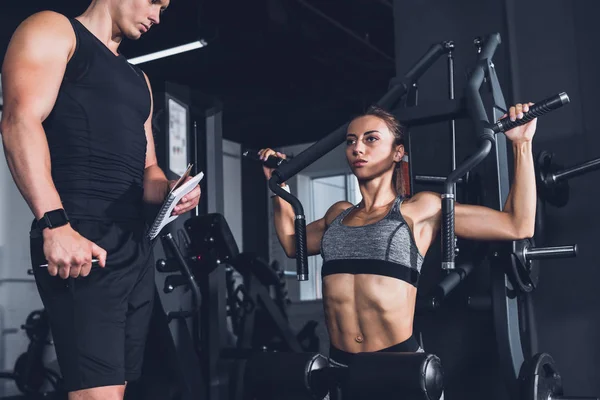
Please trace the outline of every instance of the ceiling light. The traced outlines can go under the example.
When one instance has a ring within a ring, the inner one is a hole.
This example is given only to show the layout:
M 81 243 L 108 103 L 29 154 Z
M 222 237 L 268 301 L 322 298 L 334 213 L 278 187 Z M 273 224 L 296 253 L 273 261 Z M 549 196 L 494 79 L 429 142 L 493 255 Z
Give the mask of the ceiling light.
M 204 47 L 208 44 L 203 40 L 198 40 L 198 41 L 175 47 L 149 54 L 133 58 L 128 60 L 130 63 L 135 65 L 147 62 L 174 55 Z

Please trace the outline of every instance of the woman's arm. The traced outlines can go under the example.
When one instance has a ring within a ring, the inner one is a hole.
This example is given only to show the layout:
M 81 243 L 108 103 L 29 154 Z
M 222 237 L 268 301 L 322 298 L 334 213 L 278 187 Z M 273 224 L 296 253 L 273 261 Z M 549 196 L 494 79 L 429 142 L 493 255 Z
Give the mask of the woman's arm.
M 288 257 L 292 258 L 296 257 L 295 221 L 295 214 L 291 205 L 276 195 L 273 199 L 274 220 L 275 228 L 279 241 Z M 307 225 L 306 230 L 307 251 L 309 256 L 320 254 L 320 243 L 326 228 L 333 219 L 346 208 L 352 205 L 347 202 L 343 201 L 334 204 L 327 212 L 323 218 L 314 221 Z
M 460 237 L 478 240 L 514 240 L 532 237 L 534 233 L 537 196 L 535 175 L 531 141 L 535 133 L 536 123 L 535 119 L 526 124 L 508 131 L 505 135 L 513 142 L 514 166 L 514 179 L 503 211 L 494 210 L 483 206 L 456 204 L 455 211 L 455 233 Z M 414 197 L 415 203 L 419 204 L 420 210 L 427 227 L 426 231 L 438 233 L 441 214 L 441 202 L 438 194 L 429 192 L 421 192 Z M 518 104 L 510 109 L 510 117 L 519 119 L 523 117 L 523 113 L 528 111 L 529 105 Z
M 293 258 L 296 256 L 295 220 L 295 214 L 291 205 L 278 196 L 273 196 L 274 223 L 278 239 L 288 257 Z M 333 219 L 346 208 L 351 207 L 350 203 L 344 201 L 336 203 L 330 207 L 326 214 L 323 218 L 314 221 L 306 226 L 306 231 L 307 251 L 309 256 L 320 254 L 320 246 L 321 240 L 326 229 Z M 260 160 L 265 160 L 271 156 L 275 156 L 286 159 L 286 155 L 267 148 L 259 151 Z M 267 180 L 271 178 L 274 169 L 263 166 L 263 171 Z
M 509 193 L 504 211 L 493 210 L 486 207 L 479 206 L 456 204 L 455 232 L 459 236 L 471 239 L 496 240 L 514 240 L 532 237 L 534 233 L 535 223 L 536 204 L 537 198 L 533 158 L 530 141 L 525 143 L 513 143 L 514 161 L 515 169 L 514 180 Z

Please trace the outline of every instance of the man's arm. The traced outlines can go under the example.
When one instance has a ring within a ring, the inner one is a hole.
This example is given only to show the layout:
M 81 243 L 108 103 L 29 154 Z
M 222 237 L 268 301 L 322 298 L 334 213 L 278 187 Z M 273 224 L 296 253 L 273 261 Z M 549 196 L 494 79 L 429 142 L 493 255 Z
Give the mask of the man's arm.
M 53 109 L 60 88 L 67 64 L 75 48 L 75 35 L 69 21 L 62 15 L 52 12 L 41 12 L 30 17 L 19 26 L 12 38 L 5 57 L 2 72 L 4 99 L 3 117 L 0 126 L 5 154 L 9 168 L 17 186 L 36 218 L 40 219 L 48 211 L 62 208 L 62 203 L 51 176 L 51 166 L 49 149 L 42 123 Z M 100 266 L 105 266 L 106 252 L 80 235 L 68 224 L 57 228 L 43 230 L 44 252 L 48 265 L 48 272 L 54 276 L 58 274 L 64 279 L 89 274 L 92 256 L 97 256 Z
M 61 15 L 49 12 L 44 12 L 32 16 L 21 24 L 13 36 L 8 48 L 2 70 L 2 79 L 4 94 L 4 104 L 2 121 L 0 126 L 5 153 L 9 168 L 20 191 L 37 219 L 41 218 L 47 211 L 62 208 L 61 200 L 51 178 L 50 157 L 47 140 L 42 125 L 54 106 L 68 60 L 74 48 L 74 35 L 67 19 Z
M 144 176 L 144 201 L 153 204 L 159 204 L 163 202 L 169 189 L 169 182 L 161 168 L 158 166 L 152 129 L 153 103 L 153 98 L 151 86 L 148 77 L 144 74 L 150 94 L 151 102 L 150 114 L 144 126 L 147 141 L 147 145 Z
M 152 129 L 153 103 L 152 89 L 147 75 L 144 73 L 150 94 L 151 100 L 151 105 L 150 114 L 144 126 L 147 140 L 147 146 L 144 176 L 144 201 L 153 204 L 161 204 L 164 200 L 168 192 L 176 181 L 169 181 L 162 170 L 158 165 L 157 160 Z M 198 186 L 193 190 L 184 196 L 176 206 L 173 211 L 173 215 L 177 215 L 182 214 L 196 207 L 200 197 L 200 187 Z

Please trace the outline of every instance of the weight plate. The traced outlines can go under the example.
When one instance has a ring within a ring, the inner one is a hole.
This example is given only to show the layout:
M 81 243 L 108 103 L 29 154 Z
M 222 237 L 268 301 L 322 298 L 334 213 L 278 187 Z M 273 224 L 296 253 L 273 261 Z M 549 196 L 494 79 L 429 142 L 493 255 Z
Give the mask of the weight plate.
M 528 293 L 533 291 L 536 288 L 539 281 L 539 266 L 537 261 L 526 261 L 524 255 L 524 249 L 527 248 L 535 247 L 534 239 L 525 239 L 523 240 L 514 241 L 512 245 L 512 253 L 509 272 L 509 277 L 515 288 L 522 292 Z
M 550 355 L 546 353 L 541 353 L 536 355 L 530 360 L 523 364 L 520 376 L 522 387 L 522 400 L 546 400 L 563 395 L 562 379 L 556 368 L 554 361 Z
M 546 202 L 556 207 L 563 207 L 568 203 L 569 197 L 569 186 L 566 180 L 556 183 L 547 180 L 547 176 L 550 174 L 564 169 L 563 165 L 556 164 L 553 153 L 543 151 L 537 156 L 536 168 L 536 172 L 538 195 Z
M 15 362 L 14 370 L 16 386 L 22 393 L 28 395 L 41 393 L 40 392 L 45 380 L 45 369 L 40 360 L 32 365 L 30 371 L 27 370 L 28 357 L 28 353 L 22 353 Z

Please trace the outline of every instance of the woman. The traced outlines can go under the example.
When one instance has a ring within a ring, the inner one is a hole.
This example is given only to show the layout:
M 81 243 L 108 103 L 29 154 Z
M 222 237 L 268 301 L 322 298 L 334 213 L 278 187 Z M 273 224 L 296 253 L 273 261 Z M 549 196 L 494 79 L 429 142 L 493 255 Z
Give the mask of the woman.
M 352 120 L 347 131 L 346 158 L 357 180 L 363 200 L 357 205 L 342 201 L 331 206 L 324 217 L 308 225 L 306 235 L 309 255 L 322 254 L 324 262 L 322 269 L 324 310 L 330 339 L 330 364 L 347 366 L 355 353 L 380 351 L 413 352 L 421 350 L 413 335 L 413 322 L 418 278 L 423 259 L 440 228 L 441 202 L 439 193 L 421 192 L 407 199 L 397 188 L 403 188 L 400 164 L 404 154 L 404 129 L 391 114 L 377 108 L 372 108 L 364 114 Z M 536 128 L 536 119 L 505 134 L 513 142 L 514 162 L 514 180 L 503 212 L 480 206 L 455 204 L 455 229 L 457 236 L 469 239 L 488 240 L 515 240 L 533 236 L 536 205 L 536 186 L 531 142 Z M 291 205 L 274 195 L 275 228 L 280 242 L 288 257 L 295 257 L 294 214 Z M 510 119 L 520 119 L 529 108 L 527 104 L 518 104 L 509 110 Z M 263 149 L 259 153 L 264 160 L 272 155 L 285 156 L 270 149 Z M 270 179 L 272 170 L 264 167 L 265 176 Z

